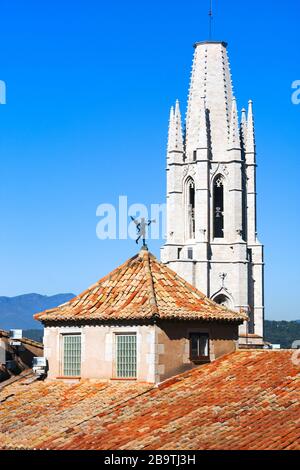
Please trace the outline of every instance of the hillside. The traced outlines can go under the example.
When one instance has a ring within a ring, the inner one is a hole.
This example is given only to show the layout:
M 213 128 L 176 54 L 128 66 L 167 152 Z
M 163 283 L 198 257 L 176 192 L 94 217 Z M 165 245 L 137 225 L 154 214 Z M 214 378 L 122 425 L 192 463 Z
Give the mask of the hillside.
M 18 328 L 25 330 L 31 330 L 26 333 L 26 336 L 39 341 L 43 334 L 41 330 L 43 329 L 41 324 L 33 319 L 33 315 L 38 312 L 56 307 L 72 299 L 75 295 L 71 293 L 59 294 L 52 296 L 46 296 L 33 293 L 14 297 L 0 297 L 0 329 L 8 330 Z M 289 349 L 295 340 L 300 340 L 300 320 L 292 322 L 284 321 L 265 321 L 265 340 L 274 344 L 280 344 L 283 349 Z
M 7 330 L 17 328 L 24 329 L 38 329 L 43 328 L 41 324 L 33 319 L 34 314 L 44 310 L 53 308 L 68 301 L 75 296 L 74 294 L 69 293 L 65 294 L 60 294 L 52 296 L 47 296 L 36 294 L 28 294 L 15 297 L 0 297 L 0 329 Z
M 281 348 L 287 349 L 291 348 L 293 342 L 300 339 L 300 322 L 298 321 L 291 322 L 287 321 L 265 321 L 265 340 L 273 344 L 281 344 Z

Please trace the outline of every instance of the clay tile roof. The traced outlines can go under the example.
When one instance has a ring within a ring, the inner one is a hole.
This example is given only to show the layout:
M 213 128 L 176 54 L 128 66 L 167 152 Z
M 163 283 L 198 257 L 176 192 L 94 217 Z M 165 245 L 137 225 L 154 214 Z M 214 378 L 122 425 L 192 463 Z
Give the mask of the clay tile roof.
M 193 320 L 198 319 L 205 320 L 232 321 L 241 323 L 248 319 L 244 313 L 237 313 L 215 303 L 180 277 L 166 266 L 160 262 L 146 249 L 142 249 L 139 254 L 132 258 L 78 296 L 57 308 L 36 314 L 34 318 L 42 322 L 57 321 L 97 321 L 133 320 L 170 319 Z
M 37 347 L 43 348 L 43 344 L 40 342 L 38 342 L 29 338 L 23 337 L 17 341 L 19 341 L 25 344 L 31 345 Z M 10 336 L 10 332 L 5 330 L 0 329 L 0 338 L 2 337 L 8 339 Z
M 81 450 L 198 450 L 218 449 L 231 450 L 300 450 L 300 368 L 292 362 L 292 351 L 267 351 L 249 350 L 237 352 L 168 380 L 157 387 L 143 383 L 85 381 L 75 384 L 68 384 L 60 382 L 40 381 L 26 385 L 26 380 L 9 385 L 0 391 L 0 449 L 17 449 L 22 448 Z

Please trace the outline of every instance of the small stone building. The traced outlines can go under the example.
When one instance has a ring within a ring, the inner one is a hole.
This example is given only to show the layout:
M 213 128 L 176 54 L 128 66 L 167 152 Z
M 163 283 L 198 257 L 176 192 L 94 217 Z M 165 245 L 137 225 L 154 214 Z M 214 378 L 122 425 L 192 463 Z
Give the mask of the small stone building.
M 41 321 L 45 327 L 44 338 L 44 353 L 49 365 L 48 378 L 73 380 L 86 379 L 132 380 L 157 383 L 175 375 L 234 351 L 238 340 L 238 327 L 248 318 L 245 314 L 232 311 L 212 301 L 155 258 L 147 249 L 143 248 L 138 255 L 132 258 L 84 292 L 70 301 L 56 308 L 35 315 L 35 319 Z

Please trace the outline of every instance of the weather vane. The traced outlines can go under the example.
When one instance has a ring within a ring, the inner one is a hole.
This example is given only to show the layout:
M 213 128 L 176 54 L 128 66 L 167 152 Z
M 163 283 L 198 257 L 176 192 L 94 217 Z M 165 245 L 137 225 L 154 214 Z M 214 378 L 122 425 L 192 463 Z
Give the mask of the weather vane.
M 141 220 L 140 221 L 131 216 L 132 221 L 135 223 L 137 230 L 138 239 L 137 237 L 136 242 L 138 244 L 141 238 L 143 242 L 143 247 L 147 247 L 146 243 L 147 231 L 147 227 L 149 227 L 152 223 L 156 223 L 156 220 L 145 221 L 147 220 L 145 218 L 141 218 Z
M 211 41 L 212 37 L 212 33 L 213 19 L 213 0 L 210 0 L 210 4 L 209 17 L 209 38 Z

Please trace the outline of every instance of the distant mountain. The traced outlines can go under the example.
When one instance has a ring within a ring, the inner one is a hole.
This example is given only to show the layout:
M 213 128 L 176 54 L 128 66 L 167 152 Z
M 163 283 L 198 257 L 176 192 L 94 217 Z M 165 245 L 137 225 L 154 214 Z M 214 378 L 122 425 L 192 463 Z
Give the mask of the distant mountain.
M 288 349 L 292 347 L 293 342 L 300 339 L 300 321 L 265 321 L 265 340 L 273 344 L 281 344 L 282 349 Z
M 67 294 L 60 294 L 52 296 L 45 296 L 37 294 L 28 294 L 15 297 L 0 297 L 0 329 L 8 330 L 13 329 L 38 329 L 43 328 L 41 324 L 33 319 L 34 314 L 44 310 L 54 308 L 70 300 L 76 295 L 69 293 Z
M 41 325 L 40 329 L 35 329 L 23 330 L 23 337 L 26 338 L 42 343 L 43 343 L 43 339 L 44 331 L 42 325 Z

